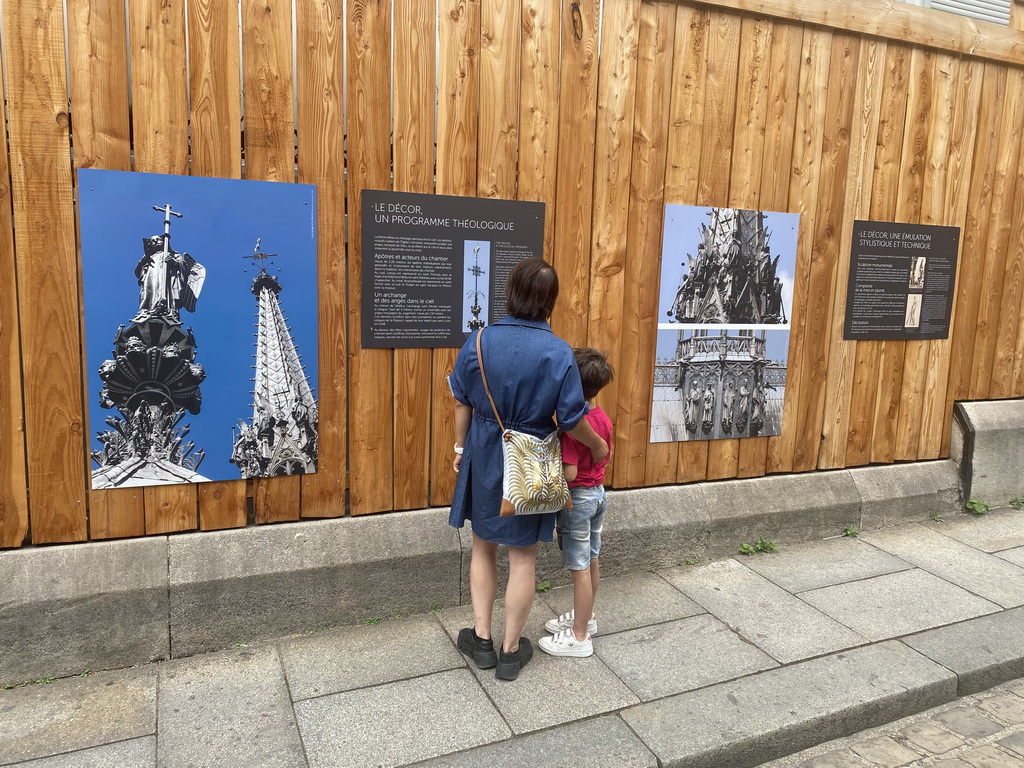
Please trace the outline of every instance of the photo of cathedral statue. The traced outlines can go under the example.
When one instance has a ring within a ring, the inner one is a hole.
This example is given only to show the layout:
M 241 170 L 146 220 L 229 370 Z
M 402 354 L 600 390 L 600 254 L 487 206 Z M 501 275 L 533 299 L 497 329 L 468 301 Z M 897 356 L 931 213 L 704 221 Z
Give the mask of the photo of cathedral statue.
M 696 330 L 663 329 L 658 331 L 650 442 L 666 442 L 780 435 L 785 391 L 789 330 L 718 329 Z
M 787 326 L 791 315 L 798 215 L 728 208 L 707 208 L 669 204 L 666 209 L 662 255 L 660 324 L 707 325 L 760 325 Z
M 89 449 L 93 489 L 185 483 L 316 472 L 318 415 L 314 389 L 317 371 L 316 200 L 313 186 L 81 169 L 78 174 L 87 367 L 86 398 L 92 439 Z M 279 294 L 287 292 L 292 313 L 286 323 Z M 260 243 L 272 245 L 277 253 L 271 255 Z

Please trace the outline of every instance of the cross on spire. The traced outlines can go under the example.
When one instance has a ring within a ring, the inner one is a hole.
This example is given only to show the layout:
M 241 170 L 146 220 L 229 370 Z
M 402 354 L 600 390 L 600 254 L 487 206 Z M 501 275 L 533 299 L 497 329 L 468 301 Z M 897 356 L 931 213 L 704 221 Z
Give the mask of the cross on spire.
M 257 240 L 252 254 L 248 254 L 243 257 L 255 261 L 259 261 L 261 272 L 266 272 L 264 261 L 270 259 L 277 257 L 277 254 L 266 253 L 261 250 L 261 238 L 257 238 Z
M 171 216 L 179 218 L 183 218 L 183 214 L 177 211 L 173 211 L 170 204 L 166 204 L 163 206 L 153 206 L 153 210 L 164 213 L 164 233 L 165 240 L 170 238 L 170 230 Z

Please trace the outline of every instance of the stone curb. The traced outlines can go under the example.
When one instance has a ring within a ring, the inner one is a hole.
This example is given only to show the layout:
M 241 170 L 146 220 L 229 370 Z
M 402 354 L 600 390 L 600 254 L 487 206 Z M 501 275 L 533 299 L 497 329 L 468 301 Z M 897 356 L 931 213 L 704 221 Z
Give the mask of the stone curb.
M 315 631 L 371 618 L 422 613 L 468 602 L 468 568 L 472 537 L 469 527 L 457 531 L 446 525 L 448 509 L 425 510 L 274 525 L 205 533 L 26 549 L 0 553 L 0 648 L 0 685 L 125 666 L 221 649 L 231 645 Z M 656 569 L 735 553 L 740 543 L 762 538 L 786 544 L 837 536 L 847 524 L 863 529 L 960 513 L 957 468 L 948 460 L 610 492 L 601 568 L 608 576 Z M 558 584 L 569 582 L 556 546 L 541 546 L 537 576 Z

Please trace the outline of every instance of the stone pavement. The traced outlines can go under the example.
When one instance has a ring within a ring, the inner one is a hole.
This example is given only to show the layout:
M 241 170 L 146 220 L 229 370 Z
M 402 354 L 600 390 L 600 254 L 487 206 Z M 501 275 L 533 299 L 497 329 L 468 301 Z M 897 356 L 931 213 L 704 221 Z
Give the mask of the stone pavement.
M 122 670 L 93 673 L 0 691 L 0 765 L 40 768 L 179 766 L 288 766 L 326 768 L 377 766 L 713 766 L 745 768 L 905 718 L 1024 676 L 1024 513 L 1008 509 L 986 515 L 903 526 L 787 547 L 775 553 L 744 556 L 607 579 L 598 597 L 599 631 L 591 659 L 556 659 L 539 652 L 515 683 L 504 683 L 468 665 L 454 646 L 454 635 L 471 621 L 469 606 L 409 617 L 367 617 L 366 624 Z M 1016 766 L 1023 689 L 1019 684 L 922 719 L 889 736 L 855 736 L 852 744 L 833 748 L 835 765 L 920 765 Z M 545 620 L 570 607 L 567 589 L 539 595 L 526 632 L 536 640 Z M 944 763 L 956 743 L 974 748 Z

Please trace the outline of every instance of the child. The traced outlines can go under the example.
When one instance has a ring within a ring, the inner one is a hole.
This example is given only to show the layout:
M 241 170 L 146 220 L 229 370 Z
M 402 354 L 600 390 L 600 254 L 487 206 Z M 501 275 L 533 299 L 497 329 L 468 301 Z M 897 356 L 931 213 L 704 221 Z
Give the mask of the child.
M 599 584 L 599 557 L 603 520 L 605 511 L 604 468 L 608 459 L 595 464 L 589 449 L 563 432 L 561 439 L 563 466 L 574 507 L 558 513 L 557 523 L 558 537 L 565 566 L 572 572 L 574 597 L 572 610 L 546 623 L 545 629 L 554 635 L 539 640 L 539 647 L 549 655 L 586 657 L 593 654 L 592 636 L 597 632 L 596 619 L 593 614 L 594 601 Z M 585 395 L 591 408 L 586 417 L 595 431 L 611 446 L 612 424 L 604 411 L 593 403 L 597 393 L 611 381 L 613 372 L 606 356 L 592 348 L 574 349 Z

